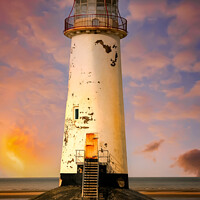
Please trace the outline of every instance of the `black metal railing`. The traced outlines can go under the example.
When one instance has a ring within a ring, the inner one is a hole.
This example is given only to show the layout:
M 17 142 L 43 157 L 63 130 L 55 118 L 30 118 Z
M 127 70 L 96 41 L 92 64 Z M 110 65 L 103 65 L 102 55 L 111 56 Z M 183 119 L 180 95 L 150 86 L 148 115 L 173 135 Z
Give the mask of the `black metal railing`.
M 76 160 L 76 164 L 83 164 L 84 163 L 85 155 L 85 151 L 83 150 L 76 150 L 76 157 L 75 155 Z
M 83 15 L 79 15 L 69 16 L 69 17 L 65 19 L 65 31 L 76 28 L 81 28 L 94 27 L 109 28 L 113 28 L 125 31 L 126 33 L 127 31 L 127 21 L 126 19 L 119 16 L 110 15 L 102 14 L 81 14 Z
M 110 155 L 108 150 L 99 150 L 98 153 L 99 163 L 104 164 L 108 164 L 110 161 Z

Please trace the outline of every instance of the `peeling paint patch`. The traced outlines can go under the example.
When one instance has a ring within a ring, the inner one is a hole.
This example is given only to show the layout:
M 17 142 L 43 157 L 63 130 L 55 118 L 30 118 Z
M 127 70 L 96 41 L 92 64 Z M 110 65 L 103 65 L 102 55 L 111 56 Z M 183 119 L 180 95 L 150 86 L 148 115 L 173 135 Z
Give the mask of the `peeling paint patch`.
M 65 139 L 64 137 L 65 147 L 67 145 L 69 136 L 67 129 L 68 131 L 68 127 L 66 127 L 66 129 L 64 133 Z
M 102 45 L 106 52 L 106 53 L 110 53 L 112 51 L 111 46 L 107 45 L 106 46 L 102 40 L 97 40 L 95 43 L 95 45 L 99 44 Z
M 67 162 L 67 164 L 74 162 L 74 159 L 72 159 L 72 160 Z
M 87 116 L 82 116 L 84 117 L 80 117 L 84 120 L 84 124 L 87 124 L 89 120 L 90 122 L 91 119 Z
M 71 72 L 69 72 L 69 81 L 71 78 Z
M 112 48 L 116 48 L 115 49 L 118 47 L 114 44 Z
M 111 65 L 112 67 L 116 66 L 116 63 L 118 58 L 118 54 L 116 52 L 115 56 L 115 60 L 111 59 L 111 63 L 112 61 Z
M 82 126 L 81 127 L 77 127 L 77 128 L 84 129 L 88 129 L 90 127 L 86 127 Z

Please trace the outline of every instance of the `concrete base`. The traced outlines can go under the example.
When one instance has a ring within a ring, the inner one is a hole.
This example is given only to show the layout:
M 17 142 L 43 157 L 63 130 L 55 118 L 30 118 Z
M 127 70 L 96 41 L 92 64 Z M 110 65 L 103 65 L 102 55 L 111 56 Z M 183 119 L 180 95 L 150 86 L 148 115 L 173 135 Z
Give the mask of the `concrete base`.
M 74 200 L 81 200 L 81 187 L 79 186 L 62 186 L 64 187 L 59 187 L 49 191 L 41 195 L 34 198 L 32 199 L 37 200 L 48 200 L 69 200 L 67 199 Z M 132 190 L 128 189 L 120 189 L 105 187 L 107 188 L 100 188 L 99 191 L 99 195 L 101 200 L 114 200 L 112 199 L 119 200 L 153 200 L 153 199 L 149 197 Z

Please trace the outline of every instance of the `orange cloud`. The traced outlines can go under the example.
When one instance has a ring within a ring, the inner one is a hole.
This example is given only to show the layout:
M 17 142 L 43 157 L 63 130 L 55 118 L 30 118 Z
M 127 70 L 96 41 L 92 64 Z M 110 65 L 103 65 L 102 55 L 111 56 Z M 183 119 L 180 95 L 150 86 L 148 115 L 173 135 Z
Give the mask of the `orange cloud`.
M 185 173 L 195 175 L 198 177 L 200 177 L 200 150 L 198 149 L 192 149 L 179 156 L 176 161 L 171 167 L 173 167 L 177 166 L 183 169 Z
M 43 158 L 41 153 L 44 149 L 43 145 L 40 144 L 42 143 L 37 142 L 37 140 L 34 133 L 30 129 L 26 128 L 15 127 L 10 133 L 6 134 L 1 137 L 1 146 L 0 150 L 1 158 L 1 168 L 3 167 L 4 170 L 11 173 L 12 175 L 19 176 L 25 176 L 29 175 L 32 176 L 31 172 L 36 171 L 38 171 L 37 166 L 41 163 L 44 158 Z
M 0 107 L 0 170 L 4 176 L 57 176 L 59 173 L 59 168 L 61 152 L 61 148 L 63 123 L 67 87 L 65 75 L 67 71 L 67 46 L 70 42 L 66 43 L 67 39 L 63 35 L 63 22 L 61 29 L 59 23 L 61 16 L 65 12 L 63 6 L 69 5 L 72 1 L 67 1 L 61 0 L 48 2 L 44 0 L 33 1 L 19 0 L 19 2 L 2 0 L 0 3 L 0 22 L 4 30 L 0 31 L 0 43 L 1 47 L 0 52 L 0 92 L 1 96 Z M 65 62 L 66 66 L 64 69 L 62 65 Z

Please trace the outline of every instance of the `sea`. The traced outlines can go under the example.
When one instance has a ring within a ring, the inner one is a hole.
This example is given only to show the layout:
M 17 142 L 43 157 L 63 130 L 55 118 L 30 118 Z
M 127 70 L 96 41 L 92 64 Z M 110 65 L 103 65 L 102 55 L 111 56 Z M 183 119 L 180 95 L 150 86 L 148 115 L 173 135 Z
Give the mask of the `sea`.
M 163 177 L 155 178 L 135 178 L 131 177 L 130 179 L 129 177 L 129 188 L 138 191 L 144 191 L 149 192 L 154 191 L 158 192 L 159 191 L 181 191 L 200 192 L 200 178 L 194 177 L 180 177 L 178 178 L 174 177 L 170 178 L 166 177 L 162 178 Z M 25 192 L 29 191 L 33 192 L 42 191 L 47 191 L 54 188 L 58 187 L 59 179 L 57 178 L 0 178 L 0 193 L 5 192 L 9 193 L 16 192 Z M 152 197 L 153 199 L 158 200 L 200 200 L 200 197 L 175 197 L 171 196 L 169 197 Z M 10 198 L 2 197 L 0 196 L 0 200 L 28 200 L 28 198 L 16 198 L 8 197 Z

